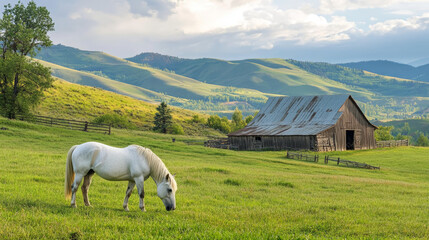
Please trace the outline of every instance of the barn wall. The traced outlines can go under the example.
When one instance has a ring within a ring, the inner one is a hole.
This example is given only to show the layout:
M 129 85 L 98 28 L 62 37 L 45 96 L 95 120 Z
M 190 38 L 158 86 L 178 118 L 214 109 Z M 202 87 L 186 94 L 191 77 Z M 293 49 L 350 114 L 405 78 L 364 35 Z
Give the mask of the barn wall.
M 316 150 L 315 146 L 316 140 L 316 136 L 230 136 L 229 139 L 231 145 L 238 148 L 238 150 L 287 150 L 294 149 Z
M 333 150 L 342 151 L 346 150 L 346 130 L 354 130 L 354 146 L 356 150 L 363 149 L 372 149 L 376 147 L 374 133 L 375 128 L 369 123 L 352 100 L 348 99 L 344 105 L 340 109 L 343 113 L 342 115 L 333 128 L 327 130 L 317 135 L 317 145 L 318 151 L 329 151 Z

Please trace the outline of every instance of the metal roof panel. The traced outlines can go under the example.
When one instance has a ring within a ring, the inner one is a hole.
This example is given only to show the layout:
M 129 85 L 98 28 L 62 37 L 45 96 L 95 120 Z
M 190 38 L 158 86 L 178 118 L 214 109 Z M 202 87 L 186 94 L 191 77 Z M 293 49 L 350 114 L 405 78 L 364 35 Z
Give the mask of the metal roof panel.
M 285 97 L 270 97 L 255 118 L 244 128 L 233 133 L 228 136 L 257 135 L 309 135 L 315 135 L 335 125 L 342 114 L 339 110 L 350 96 L 348 95 L 325 95 L 321 96 L 307 96 Z

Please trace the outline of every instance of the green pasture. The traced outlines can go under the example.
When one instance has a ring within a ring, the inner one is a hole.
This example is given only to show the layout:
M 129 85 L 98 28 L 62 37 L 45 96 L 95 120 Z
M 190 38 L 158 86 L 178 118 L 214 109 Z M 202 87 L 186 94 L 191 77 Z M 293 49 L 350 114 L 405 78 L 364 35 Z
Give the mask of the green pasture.
M 328 153 L 348 160 L 364 162 L 381 167 L 381 171 L 350 168 L 287 159 L 284 152 L 244 152 L 205 148 L 200 145 L 187 145 L 204 138 L 183 136 L 175 136 L 176 142 L 171 141 L 173 136 L 139 131 L 113 130 L 113 135 L 106 135 L 46 127 L 0 118 L 0 136 L 0 239 L 429 239 L 429 148 L 411 147 Z M 171 172 L 175 174 L 178 185 L 176 210 L 168 213 L 157 196 L 154 182 L 149 178 L 145 184 L 147 213 L 141 212 L 138 207 L 138 197 L 136 193 L 131 196 L 129 204 L 130 212 L 123 212 L 122 204 L 127 186 L 127 182 L 110 182 L 95 176 L 89 192 L 92 207 L 84 207 L 80 189 L 77 195 L 78 209 L 72 209 L 63 195 L 65 164 L 67 151 L 73 145 L 88 141 L 96 141 L 119 147 L 136 144 L 151 148 L 165 163 Z

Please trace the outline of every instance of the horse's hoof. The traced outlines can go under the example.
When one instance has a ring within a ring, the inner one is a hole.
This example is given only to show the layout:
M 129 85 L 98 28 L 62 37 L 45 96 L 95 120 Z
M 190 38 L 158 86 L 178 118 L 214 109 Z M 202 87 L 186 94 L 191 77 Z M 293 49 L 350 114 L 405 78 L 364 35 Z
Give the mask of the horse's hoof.
M 73 208 L 77 208 L 76 204 L 71 204 L 72 209 Z
M 127 207 L 123 209 L 125 210 L 123 211 L 129 212 L 129 208 Z
M 141 209 L 142 212 L 146 212 L 146 209 L 144 208 Z

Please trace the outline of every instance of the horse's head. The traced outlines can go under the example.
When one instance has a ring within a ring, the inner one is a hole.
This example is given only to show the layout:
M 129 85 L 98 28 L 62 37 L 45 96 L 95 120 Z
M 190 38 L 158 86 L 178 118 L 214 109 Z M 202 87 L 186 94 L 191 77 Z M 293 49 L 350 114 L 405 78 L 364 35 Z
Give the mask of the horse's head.
M 177 189 L 177 185 L 173 175 L 169 174 L 168 173 L 161 183 L 158 184 L 157 189 L 157 193 L 158 197 L 160 197 L 163 202 L 165 206 L 167 211 L 174 210 L 175 210 L 176 206 L 176 204 L 175 193 Z

